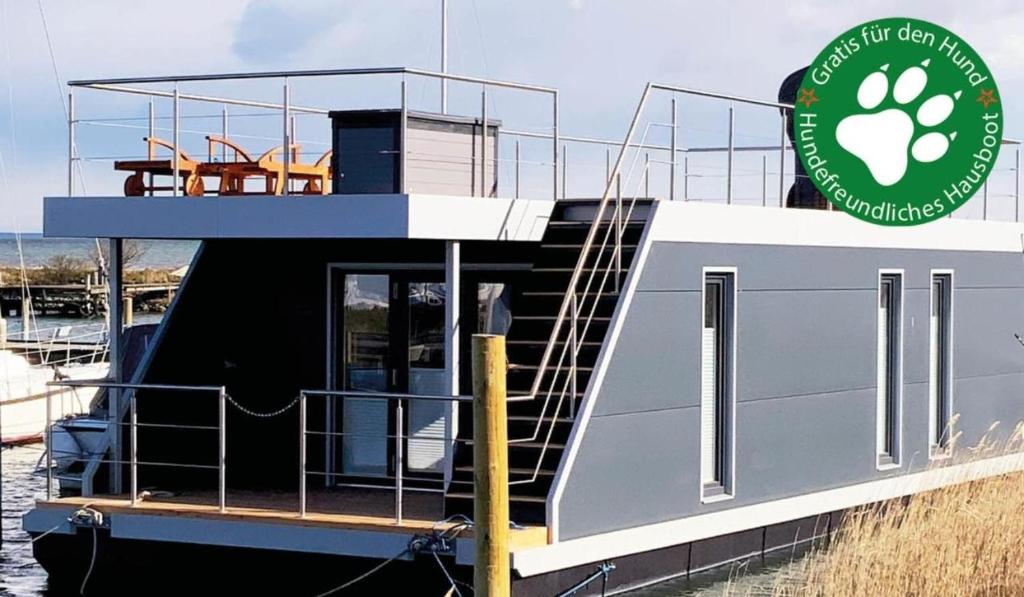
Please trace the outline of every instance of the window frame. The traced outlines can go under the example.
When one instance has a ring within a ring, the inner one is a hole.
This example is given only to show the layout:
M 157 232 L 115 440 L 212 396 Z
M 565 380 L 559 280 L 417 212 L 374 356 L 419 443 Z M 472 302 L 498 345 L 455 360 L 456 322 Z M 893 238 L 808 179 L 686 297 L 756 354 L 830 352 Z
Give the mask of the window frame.
M 903 435 L 903 408 L 905 295 L 906 283 L 905 270 L 899 269 L 883 268 L 878 270 L 875 300 L 876 326 L 876 438 L 875 463 L 878 470 L 900 468 L 902 461 Z M 895 302 L 888 310 L 890 321 L 886 328 L 887 334 L 886 341 L 889 377 L 882 383 L 878 368 L 883 358 L 879 351 L 883 345 L 879 333 L 883 287 L 886 280 L 894 280 L 897 286 L 895 294 L 890 295 Z M 883 419 L 880 415 L 889 411 L 889 419 Z M 891 397 L 891 403 L 886 400 L 887 396 Z
M 955 271 L 951 269 L 931 269 L 929 279 L 929 376 L 928 380 L 929 404 L 928 416 L 929 442 L 929 459 L 948 458 L 951 454 L 951 439 L 954 434 L 952 427 L 954 393 L 953 360 L 954 356 L 955 280 Z M 944 338 L 940 338 L 939 334 L 933 333 L 933 320 L 932 313 L 935 303 L 935 284 L 938 279 L 944 279 L 944 310 L 941 314 L 945 328 Z M 940 347 L 942 349 L 944 371 L 938 371 L 937 367 Z M 944 402 L 940 399 L 938 382 L 944 386 Z M 940 416 L 945 422 L 940 430 L 939 420 Z M 944 339 L 945 345 L 939 346 Z M 942 379 L 937 379 L 940 374 Z
M 704 394 L 703 370 L 705 359 L 703 340 L 703 332 L 707 315 L 707 292 L 709 280 L 721 279 L 723 288 L 721 296 L 724 347 L 719 350 L 726 361 L 724 368 L 720 367 L 716 376 L 720 380 L 723 397 L 718 399 L 720 422 L 716 425 L 718 434 L 716 438 L 718 467 L 717 482 L 705 483 L 706 474 L 704 460 L 703 404 L 698 403 L 699 445 L 699 476 L 698 481 L 701 503 L 711 503 L 734 498 L 735 492 L 736 395 L 738 296 L 738 269 L 732 266 L 705 266 L 702 270 L 701 285 L 700 334 L 698 342 L 700 358 L 699 366 L 700 398 Z

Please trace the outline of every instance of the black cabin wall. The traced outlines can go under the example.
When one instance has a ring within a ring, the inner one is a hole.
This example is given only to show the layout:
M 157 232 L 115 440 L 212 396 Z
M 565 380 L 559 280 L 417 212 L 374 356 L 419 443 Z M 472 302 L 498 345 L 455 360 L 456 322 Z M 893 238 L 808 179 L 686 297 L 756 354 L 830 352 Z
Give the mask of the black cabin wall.
M 328 264 L 335 263 L 444 263 L 445 241 L 375 240 L 208 240 L 174 312 L 143 382 L 155 384 L 226 386 L 230 396 L 250 410 L 261 412 L 274 411 L 288 404 L 303 389 L 324 389 L 327 378 L 327 295 Z M 255 418 L 227 405 L 227 479 L 229 487 L 295 489 L 298 481 L 298 408 L 272 418 Z M 216 465 L 217 431 L 140 427 L 138 434 L 139 462 L 165 462 Z M 138 423 L 217 426 L 217 393 L 138 392 Z M 217 487 L 217 471 L 140 465 L 139 488 L 165 490 Z M 480 263 L 522 262 L 532 256 L 533 244 L 463 242 L 462 261 Z M 324 471 L 323 438 L 309 435 L 308 470 Z M 308 404 L 308 429 L 324 430 L 324 400 L 311 398 Z M 317 483 L 312 474 L 307 481 Z

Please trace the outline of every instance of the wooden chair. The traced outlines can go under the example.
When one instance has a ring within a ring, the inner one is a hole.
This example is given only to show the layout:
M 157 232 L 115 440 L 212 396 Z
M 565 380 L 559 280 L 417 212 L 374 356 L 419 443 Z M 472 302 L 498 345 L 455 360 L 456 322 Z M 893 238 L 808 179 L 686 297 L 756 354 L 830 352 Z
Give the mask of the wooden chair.
M 178 181 L 172 181 L 170 186 L 159 186 L 147 181 L 146 176 L 174 176 L 174 157 L 177 153 L 180 184 L 177 188 L 186 196 L 202 196 L 205 191 L 204 182 L 199 174 L 200 164 L 166 140 L 154 137 L 144 137 L 143 139 L 147 144 L 147 160 L 129 160 L 115 161 L 114 170 L 134 172 L 126 178 L 124 185 L 125 196 L 142 196 L 159 191 L 173 191 Z M 171 158 L 157 159 L 156 152 L 161 147 L 172 151 Z
M 217 176 L 220 180 L 218 191 L 220 195 L 235 195 L 246 194 L 245 183 L 248 178 L 263 178 L 265 194 L 281 195 L 284 191 L 286 182 L 284 177 L 283 146 L 274 147 L 255 158 L 234 141 L 220 136 L 207 136 L 208 146 L 208 162 L 200 164 L 200 175 L 205 176 Z M 290 153 L 289 178 L 295 180 L 305 180 L 303 193 L 312 194 L 326 194 L 327 182 L 330 177 L 330 150 L 313 164 L 299 163 L 298 158 L 301 147 L 299 144 L 291 144 L 288 149 Z M 222 148 L 225 161 L 213 161 L 218 145 Z M 229 150 L 233 159 L 227 160 Z

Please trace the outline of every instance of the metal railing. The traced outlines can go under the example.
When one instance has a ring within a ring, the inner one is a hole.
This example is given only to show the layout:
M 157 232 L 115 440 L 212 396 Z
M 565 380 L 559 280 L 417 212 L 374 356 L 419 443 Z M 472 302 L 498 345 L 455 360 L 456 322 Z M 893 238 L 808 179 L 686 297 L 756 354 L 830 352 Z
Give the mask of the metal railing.
M 186 131 L 180 126 L 182 101 L 218 104 L 222 106 L 222 126 L 220 131 L 208 131 L 204 133 L 227 136 L 229 115 L 226 106 L 242 106 L 280 112 L 282 134 L 279 138 L 283 149 L 291 147 L 297 142 L 295 114 L 327 115 L 330 110 L 320 107 L 298 105 L 292 102 L 292 79 L 381 75 L 401 77 L 400 91 L 403 137 L 410 109 L 406 80 L 408 76 L 441 80 L 442 84 L 457 82 L 480 86 L 482 135 L 487 135 L 488 113 L 488 88 L 509 89 L 548 95 L 551 99 L 551 162 L 552 198 L 556 198 L 559 186 L 559 114 L 558 90 L 550 87 L 404 67 L 281 71 L 81 80 L 69 81 L 68 114 L 68 158 L 67 181 L 68 196 L 74 196 L 76 169 L 82 178 L 82 162 L 94 159 L 81 157 L 78 152 L 77 127 L 82 124 L 95 124 L 103 126 L 119 126 L 110 119 L 88 120 L 75 116 L 75 89 L 88 89 L 149 97 L 148 136 L 153 137 L 157 129 L 153 98 L 166 98 L 172 101 L 171 143 L 175 149 L 171 158 L 173 182 L 170 189 L 175 196 L 180 193 L 181 134 Z M 185 83 L 256 80 L 261 79 L 282 79 L 282 101 L 272 102 L 181 92 L 179 85 Z M 483 143 L 480 156 L 481 192 L 486 197 L 485 183 L 488 167 L 496 163 L 496 158 L 487 158 L 487 144 Z M 286 182 L 284 194 L 290 193 L 289 167 L 292 157 L 289 151 L 283 151 L 283 177 Z M 145 85 L 173 84 L 173 90 L 151 89 Z M 407 180 L 403 172 L 400 178 L 403 191 Z M 402 159 L 403 171 L 406 160 Z
M 344 390 L 302 390 L 299 395 L 299 516 L 304 519 L 308 513 L 308 476 L 316 474 L 330 478 L 344 476 L 343 472 L 335 470 L 313 471 L 308 468 L 308 436 L 315 435 L 324 438 L 329 450 L 331 441 L 335 438 L 358 438 L 385 439 L 393 442 L 394 457 L 393 468 L 394 512 L 395 524 L 401 524 L 404 518 L 404 495 L 407 490 L 405 482 L 407 478 L 405 456 L 408 440 L 444 442 L 445 446 L 444 470 L 453 469 L 454 446 L 458 443 L 472 443 L 471 437 L 413 435 L 406 430 L 405 416 L 409 402 L 473 403 L 473 396 L 454 396 Z M 310 397 L 328 399 L 341 398 L 384 401 L 395 404 L 393 416 L 394 432 L 386 435 L 356 434 L 334 431 L 330 431 L 330 424 L 325 424 L 325 431 L 311 431 L 308 425 L 308 401 Z M 352 487 L 389 489 L 385 484 L 355 484 L 327 481 L 331 487 Z M 526 401 L 531 398 L 523 396 L 507 397 L 506 402 Z M 390 479 L 391 474 L 373 475 L 375 481 Z M 413 491 L 431 491 L 421 487 Z
M 129 394 L 129 421 L 125 423 L 118 421 L 115 425 L 129 426 L 129 460 L 102 459 L 104 463 L 114 466 L 128 465 L 130 470 L 129 502 L 133 508 L 139 504 L 138 466 L 142 465 L 203 470 L 216 470 L 218 475 L 218 510 L 223 513 L 227 508 L 226 473 L 226 414 L 227 394 L 225 386 L 113 383 L 105 380 L 51 381 L 50 386 L 76 388 L 99 388 L 117 392 L 125 389 Z M 155 427 L 218 432 L 218 450 L 217 463 L 213 465 L 148 461 L 140 462 L 138 458 L 138 427 Z M 138 391 L 158 391 L 196 393 L 216 393 L 218 398 L 218 422 L 217 426 L 152 423 L 139 423 L 137 413 Z M 53 422 L 50 418 L 51 408 L 51 396 L 47 393 L 46 458 L 46 500 L 52 500 L 54 475 Z
M 314 434 L 324 437 L 329 449 L 334 438 L 361 437 L 392 440 L 394 444 L 394 515 L 395 523 L 400 525 L 404 519 L 405 442 L 412 437 L 405 432 L 405 404 L 410 401 L 451 403 L 462 402 L 472 403 L 472 396 L 449 396 L 337 390 L 302 390 L 299 396 L 299 517 L 306 518 L 308 509 L 307 477 L 311 474 L 322 474 L 329 477 L 333 475 L 340 476 L 340 472 L 328 470 L 322 471 L 310 471 L 308 467 L 308 436 Z M 383 436 L 365 434 L 356 436 L 342 432 L 330 431 L 328 425 L 322 433 L 308 430 L 308 410 L 307 403 L 309 397 L 322 398 L 347 398 L 369 400 L 378 400 L 395 403 L 394 416 L 394 433 Z M 455 441 L 454 437 L 431 437 L 417 436 L 416 440 L 436 441 L 450 443 Z M 446 447 L 444 462 L 446 468 L 451 466 L 452 451 Z

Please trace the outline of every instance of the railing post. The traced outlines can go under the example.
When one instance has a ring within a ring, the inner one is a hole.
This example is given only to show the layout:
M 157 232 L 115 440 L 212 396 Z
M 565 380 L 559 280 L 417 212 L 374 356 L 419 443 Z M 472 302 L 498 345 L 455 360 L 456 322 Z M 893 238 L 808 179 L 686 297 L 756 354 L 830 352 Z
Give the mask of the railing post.
M 689 172 L 689 168 L 688 164 L 689 158 L 688 154 L 684 155 L 683 164 L 683 200 L 688 202 L 688 190 Z
M 606 185 L 611 183 L 611 160 L 610 155 L 611 151 L 608 147 L 606 150 Z
M 154 138 L 156 134 L 155 111 L 154 99 L 150 96 L 148 108 L 148 136 L 150 140 Z M 149 196 L 154 196 L 155 192 L 154 188 L 155 184 L 154 179 L 154 175 L 151 171 L 147 176 L 149 191 Z M 155 158 L 155 145 L 151 142 L 147 142 L 147 159 L 152 160 Z
M 6 350 L 7 346 L 8 332 L 8 324 L 4 318 L 2 313 L 0 313 L 0 351 Z
M 556 90 L 552 93 L 553 97 L 553 143 L 552 147 L 553 155 L 553 197 L 556 201 L 559 187 L 558 180 L 558 171 L 559 167 L 558 160 L 558 149 L 560 137 L 559 112 L 559 98 L 558 91 Z
M 734 136 L 735 114 L 734 106 L 729 106 L 728 139 L 727 168 L 727 178 L 726 201 L 727 205 L 732 203 L 733 189 Z
M 407 193 L 407 147 L 408 107 L 407 84 L 406 80 L 403 76 L 400 86 L 401 104 L 400 135 L 400 150 L 399 187 L 400 193 Z M 471 195 L 475 193 L 475 189 L 471 189 Z
M 671 131 L 670 156 L 669 199 L 674 201 L 675 195 L 675 182 L 677 158 L 676 159 L 677 149 L 677 106 L 674 92 L 671 101 Z
M 299 399 L 299 412 L 300 434 L 299 438 L 300 446 L 299 465 L 300 469 L 299 492 L 299 514 L 300 518 L 305 518 L 307 509 L 307 405 L 305 392 L 300 392 Z
M 176 82 L 173 94 L 173 150 L 173 183 L 172 181 L 173 196 L 179 196 L 180 165 L 179 160 L 180 151 L 179 144 L 180 140 L 179 136 L 180 130 L 179 124 L 180 112 L 180 97 L 178 85 Z
M 767 154 L 762 155 L 762 207 L 766 207 L 767 203 Z
M 481 154 L 481 197 L 484 198 L 488 196 L 487 187 L 487 144 L 488 140 L 487 109 L 487 101 L 486 86 L 483 86 L 481 93 L 481 127 L 482 131 Z
M 575 289 L 571 289 L 572 294 L 571 305 L 570 334 L 571 342 L 570 365 L 570 391 L 571 395 L 570 404 L 570 417 L 575 417 L 575 404 L 577 393 L 577 370 L 578 336 L 578 301 Z M 594 299 L 598 300 L 599 296 Z
M 130 456 L 130 503 L 131 507 L 137 506 L 138 500 L 138 458 L 137 417 L 136 390 L 132 390 L 129 395 L 129 407 L 130 413 L 129 426 L 130 444 L 129 448 Z M 122 466 L 119 462 L 114 466 Z
M 50 392 L 46 392 L 46 397 L 46 496 L 47 501 L 52 500 L 53 484 L 53 464 L 52 419 L 52 396 Z
M 448 73 L 448 11 L 447 0 L 442 0 L 441 45 L 441 73 L 444 75 Z M 441 114 L 447 114 L 448 108 L 448 78 L 441 76 Z
M 290 116 L 290 88 L 286 78 L 283 88 L 283 99 L 282 108 L 283 116 L 282 120 L 283 142 L 283 174 L 282 195 L 289 195 L 289 190 L 291 159 L 291 141 L 289 128 Z
M 988 181 L 986 180 L 983 184 L 983 221 L 987 221 L 988 203 Z
M 229 127 L 228 126 L 229 122 L 228 118 L 228 109 L 226 105 L 222 107 L 222 127 L 221 136 L 227 140 Z M 221 144 L 221 158 L 222 162 L 227 162 L 227 151 L 228 149 L 226 144 Z
M 219 424 L 218 428 L 219 442 L 218 472 L 219 480 L 218 484 L 219 492 L 219 511 L 222 513 L 226 511 L 226 403 L 227 394 L 225 386 L 221 386 L 219 390 Z
M 644 179 L 644 192 L 645 198 L 650 198 L 649 184 L 650 164 L 650 152 L 645 152 Z
M 1015 189 L 1014 193 L 1015 203 L 1015 223 L 1020 221 L 1019 213 L 1020 211 L 1020 161 L 1021 154 L 1020 147 L 1018 144 L 1015 154 Z
M 489 597 L 506 597 L 510 595 L 509 512 L 508 448 L 506 401 L 506 384 L 507 362 L 504 336 L 476 334 L 472 339 L 472 345 L 474 444 L 473 442 L 475 549 L 474 584 L 478 595 Z
M 616 292 L 619 291 L 621 272 L 621 247 L 623 231 L 621 172 L 616 175 L 616 198 L 615 219 L 616 237 L 614 247 L 615 268 L 616 274 L 614 287 Z
M 521 153 L 520 140 L 517 138 L 515 145 L 515 197 L 516 199 L 520 198 L 520 179 L 521 157 Z
M 403 400 L 396 400 L 395 421 L 395 514 L 395 521 L 396 525 L 401 525 L 403 521 L 403 471 L 404 465 L 403 442 L 404 429 L 403 422 L 404 415 Z
M 74 95 L 73 91 L 69 91 L 68 96 L 68 165 L 67 181 L 68 185 L 67 193 L 69 197 L 73 196 L 74 190 L 75 134 L 75 130 L 76 126 L 75 119 Z
M 567 145 L 563 143 L 562 148 L 562 168 L 561 187 L 561 191 L 562 199 L 566 199 L 567 195 Z
M 786 151 L 787 120 L 784 108 L 781 112 L 780 153 L 780 161 L 779 184 L 778 190 L 779 208 L 785 207 L 785 193 L 784 184 L 786 157 L 785 155 Z

